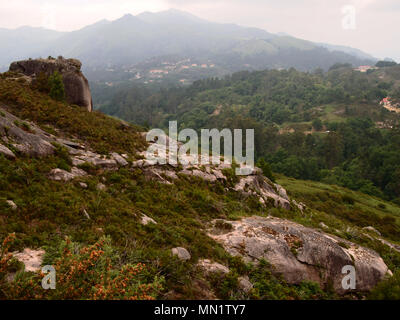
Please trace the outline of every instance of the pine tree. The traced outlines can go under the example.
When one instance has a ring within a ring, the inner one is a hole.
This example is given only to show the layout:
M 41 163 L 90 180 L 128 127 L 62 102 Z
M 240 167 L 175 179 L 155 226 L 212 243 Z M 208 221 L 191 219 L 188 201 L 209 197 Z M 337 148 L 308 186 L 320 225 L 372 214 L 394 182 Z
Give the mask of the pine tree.
M 65 91 L 62 76 L 56 70 L 51 77 L 50 75 L 49 81 L 50 91 L 49 95 L 55 100 L 59 101 L 63 101 L 65 98 Z

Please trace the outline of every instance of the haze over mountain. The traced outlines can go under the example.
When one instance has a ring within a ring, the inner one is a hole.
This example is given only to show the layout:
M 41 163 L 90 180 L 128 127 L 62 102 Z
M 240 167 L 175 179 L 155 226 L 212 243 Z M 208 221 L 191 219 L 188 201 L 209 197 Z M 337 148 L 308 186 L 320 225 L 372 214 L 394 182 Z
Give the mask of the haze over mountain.
M 0 28 L 0 40 L 2 44 L 0 47 L 0 67 L 8 67 L 9 64 L 16 59 L 22 59 L 30 55 L 40 54 L 43 50 L 43 48 L 48 46 L 53 41 L 63 36 L 64 33 L 42 28 L 25 27 L 21 27 L 13 30 Z
M 285 68 L 294 67 L 300 70 L 311 70 L 320 67 L 326 69 L 335 63 L 351 63 L 355 65 L 369 64 L 375 61 L 373 57 L 356 49 L 345 47 L 318 44 L 285 35 L 275 35 L 261 29 L 244 27 L 233 24 L 222 24 L 207 21 L 185 12 L 172 9 L 156 13 L 145 12 L 136 16 L 128 14 L 114 21 L 103 20 L 76 31 L 65 33 L 38 28 L 25 27 L 14 30 L 0 29 L 0 40 L 3 45 L 0 51 L 0 65 L 4 70 L 12 60 L 60 55 L 79 58 L 87 69 L 98 69 L 114 67 L 130 67 L 153 57 L 176 55 L 183 58 L 197 59 L 200 63 L 211 62 L 222 68 L 226 73 L 246 69 Z M 19 39 L 18 44 L 10 39 Z

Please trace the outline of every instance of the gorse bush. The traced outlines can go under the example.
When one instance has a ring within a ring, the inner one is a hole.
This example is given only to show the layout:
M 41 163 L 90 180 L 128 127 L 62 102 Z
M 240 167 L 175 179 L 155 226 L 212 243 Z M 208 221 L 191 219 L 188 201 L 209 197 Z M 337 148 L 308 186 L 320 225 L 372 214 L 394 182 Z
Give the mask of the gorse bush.
M 56 289 L 44 290 L 41 285 L 44 274 L 40 273 L 19 273 L 12 282 L 2 282 L 2 297 L 8 299 L 87 299 L 102 300 L 106 299 L 131 300 L 154 300 L 162 290 L 163 278 L 156 277 L 150 282 L 146 282 L 146 266 L 141 263 L 133 265 L 127 264 L 116 268 L 113 264 L 116 257 L 109 238 L 104 237 L 91 246 L 80 248 L 77 244 L 72 242 L 68 239 L 62 242 L 59 249 L 60 257 L 55 259 L 54 266 L 56 273 Z M 7 249 L 11 238 L 9 237 L 3 242 L 3 249 L 7 255 L 0 261 L 0 281 L 5 278 L 10 258 Z
M 15 238 L 15 233 L 13 233 L 6 237 L 3 241 L 0 247 L 0 299 L 5 297 L 6 293 L 6 289 L 8 289 L 8 286 L 6 277 L 11 265 L 12 255 L 9 251 L 10 244 L 12 243 Z

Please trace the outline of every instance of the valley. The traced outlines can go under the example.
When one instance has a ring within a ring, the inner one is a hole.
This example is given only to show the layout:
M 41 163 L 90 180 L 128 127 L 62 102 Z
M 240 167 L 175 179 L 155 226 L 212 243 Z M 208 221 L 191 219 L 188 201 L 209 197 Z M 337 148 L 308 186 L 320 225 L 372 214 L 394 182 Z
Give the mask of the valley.
M 129 300 L 136 313 L 142 304 L 131 301 L 157 300 L 150 305 L 153 317 L 167 315 L 189 318 L 198 309 L 200 316 L 249 310 L 250 300 L 262 300 L 261 310 L 270 310 L 264 300 L 335 300 L 400 300 L 400 65 L 394 60 L 399 52 L 395 39 L 396 7 L 392 0 L 342 6 L 333 1 L 307 7 L 302 1 L 260 2 L 221 2 L 159 1 L 67 2 L 55 0 L 51 4 L 26 0 L 23 7 L 11 2 L 0 9 L 0 300 Z M 301 313 L 298 305 L 290 310 Z

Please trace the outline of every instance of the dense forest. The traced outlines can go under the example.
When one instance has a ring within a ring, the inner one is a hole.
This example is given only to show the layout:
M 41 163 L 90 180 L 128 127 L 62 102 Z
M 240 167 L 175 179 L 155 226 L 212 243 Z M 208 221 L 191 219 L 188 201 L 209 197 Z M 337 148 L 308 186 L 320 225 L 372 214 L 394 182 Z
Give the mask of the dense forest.
M 180 88 L 154 88 L 142 86 L 127 87 L 117 90 L 103 91 L 98 88 L 94 90 L 95 101 L 103 112 L 143 126 L 167 128 L 169 120 L 177 120 L 180 128 L 193 128 L 198 130 L 202 128 L 255 128 L 256 159 L 262 162 L 265 168 L 291 177 L 325 182 L 342 186 L 387 199 L 400 204 L 400 139 L 399 112 L 386 110 L 380 103 L 383 98 L 391 96 L 393 108 L 400 97 L 400 66 L 385 66 L 362 73 L 346 65 L 336 64 L 327 73 L 320 69 L 310 73 L 300 72 L 294 69 L 239 72 L 221 79 L 213 78 L 196 81 L 191 86 Z

